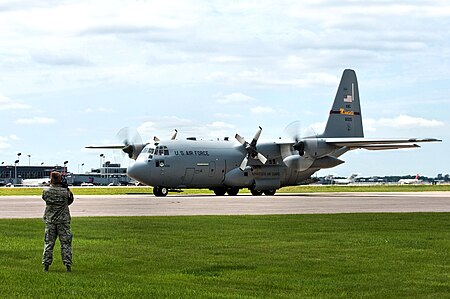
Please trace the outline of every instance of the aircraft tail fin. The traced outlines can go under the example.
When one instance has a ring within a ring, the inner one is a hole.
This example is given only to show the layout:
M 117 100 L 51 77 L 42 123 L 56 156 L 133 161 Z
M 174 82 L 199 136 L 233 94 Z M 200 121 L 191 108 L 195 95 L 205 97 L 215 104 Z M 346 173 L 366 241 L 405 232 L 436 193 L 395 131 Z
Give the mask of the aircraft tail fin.
M 326 126 L 325 130 L 321 137 L 332 138 L 341 138 L 364 137 L 360 104 L 358 85 L 355 71 L 347 68 L 343 73 L 336 95 Z
M 358 175 L 359 174 L 352 174 L 349 178 L 348 176 L 348 180 L 351 182 L 354 182 L 356 178 Z

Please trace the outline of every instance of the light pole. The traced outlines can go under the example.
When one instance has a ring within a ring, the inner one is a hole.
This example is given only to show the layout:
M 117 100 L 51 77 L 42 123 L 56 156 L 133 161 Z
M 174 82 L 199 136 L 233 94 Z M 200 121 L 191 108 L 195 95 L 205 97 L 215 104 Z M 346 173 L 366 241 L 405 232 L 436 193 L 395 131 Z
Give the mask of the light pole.
M 63 165 L 64 163 L 64 174 L 62 175 L 67 175 L 67 167 L 68 161 L 64 161 Z
M 100 154 L 100 169 L 102 166 L 102 158 L 106 157 L 103 155 L 105 154 Z
M 106 161 L 105 165 L 106 175 L 107 180 L 107 184 L 109 184 L 109 171 L 110 161 Z
M 16 160 L 15 163 L 15 175 L 14 184 L 17 184 L 17 165 L 19 162 L 19 160 Z
M 21 155 L 20 151 L 18 154 L 17 152 L 17 160 L 15 162 L 15 184 L 17 184 L 17 165 L 18 165 L 20 161 L 18 160 L 21 158 L 19 158 Z
M 29 162 L 29 167 L 31 164 L 31 154 L 26 155 L 28 156 Z

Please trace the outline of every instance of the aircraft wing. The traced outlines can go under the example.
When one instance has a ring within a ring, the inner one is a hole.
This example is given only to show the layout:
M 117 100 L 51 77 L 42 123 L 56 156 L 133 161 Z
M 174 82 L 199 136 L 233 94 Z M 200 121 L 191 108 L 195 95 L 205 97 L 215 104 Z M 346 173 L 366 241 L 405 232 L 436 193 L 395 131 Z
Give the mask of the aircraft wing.
M 120 145 L 93 145 L 87 146 L 84 148 L 93 149 L 122 149 L 127 145 L 123 145 L 124 144 Z
M 393 149 L 414 148 L 421 147 L 415 143 L 428 142 L 439 142 L 443 141 L 438 139 L 432 138 L 427 138 L 421 139 L 417 138 L 401 139 L 376 139 L 354 138 L 326 138 L 322 140 L 324 140 L 327 144 L 331 144 L 337 146 L 343 147 L 347 147 L 351 149 L 355 149 L 360 148 L 370 150 L 386 150 Z

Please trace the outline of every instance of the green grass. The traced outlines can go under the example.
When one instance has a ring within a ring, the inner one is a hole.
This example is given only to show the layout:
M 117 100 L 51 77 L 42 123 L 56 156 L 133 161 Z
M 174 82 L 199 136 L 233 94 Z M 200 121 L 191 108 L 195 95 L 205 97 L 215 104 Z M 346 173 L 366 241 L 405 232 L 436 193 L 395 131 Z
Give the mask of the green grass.
M 194 298 L 441 298 L 450 298 L 450 213 L 408 213 L 404 214 L 349 214 L 327 215 L 249 216 L 153 217 L 134 217 L 74 218 L 72 225 L 74 236 L 74 264 L 72 273 L 65 273 L 59 253 L 55 247 L 55 260 L 48 273 L 43 273 L 41 264 L 44 224 L 38 219 L 0 220 L 0 298 L 153 298 L 157 297 Z
M 438 191 L 450 191 L 450 185 L 383 185 L 361 186 L 356 185 L 348 186 L 310 186 L 307 185 L 303 186 L 296 186 L 280 188 L 277 192 L 280 193 L 304 193 L 327 192 L 415 192 Z M 142 193 L 152 194 L 152 187 L 88 187 L 84 188 L 76 187 L 71 189 L 75 195 L 120 195 Z M 0 196 L 34 195 L 41 195 L 43 188 L 10 188 L 4 187 L 0 189 Z M 182 194 L 213 194 L 212 190 L 204 189 L 183 189 Z M 249 193 L 248 189 L 242 189 L 239 193 Z

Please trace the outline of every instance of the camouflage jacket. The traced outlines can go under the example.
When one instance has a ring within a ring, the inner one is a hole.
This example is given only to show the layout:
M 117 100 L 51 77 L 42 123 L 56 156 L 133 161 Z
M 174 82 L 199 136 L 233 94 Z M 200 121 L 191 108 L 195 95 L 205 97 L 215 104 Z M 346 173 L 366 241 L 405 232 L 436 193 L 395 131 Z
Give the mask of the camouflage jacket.
M 69 205 L 73 202 L 73 195 L 70 190 L 59 185 L 51 185 L 49 188 L 44 190 L 42 197 L 46 204 L 46 208 L 44 214 L 43 219 L 45 223 L 70 223 L 71 218 L 69 209 Z

